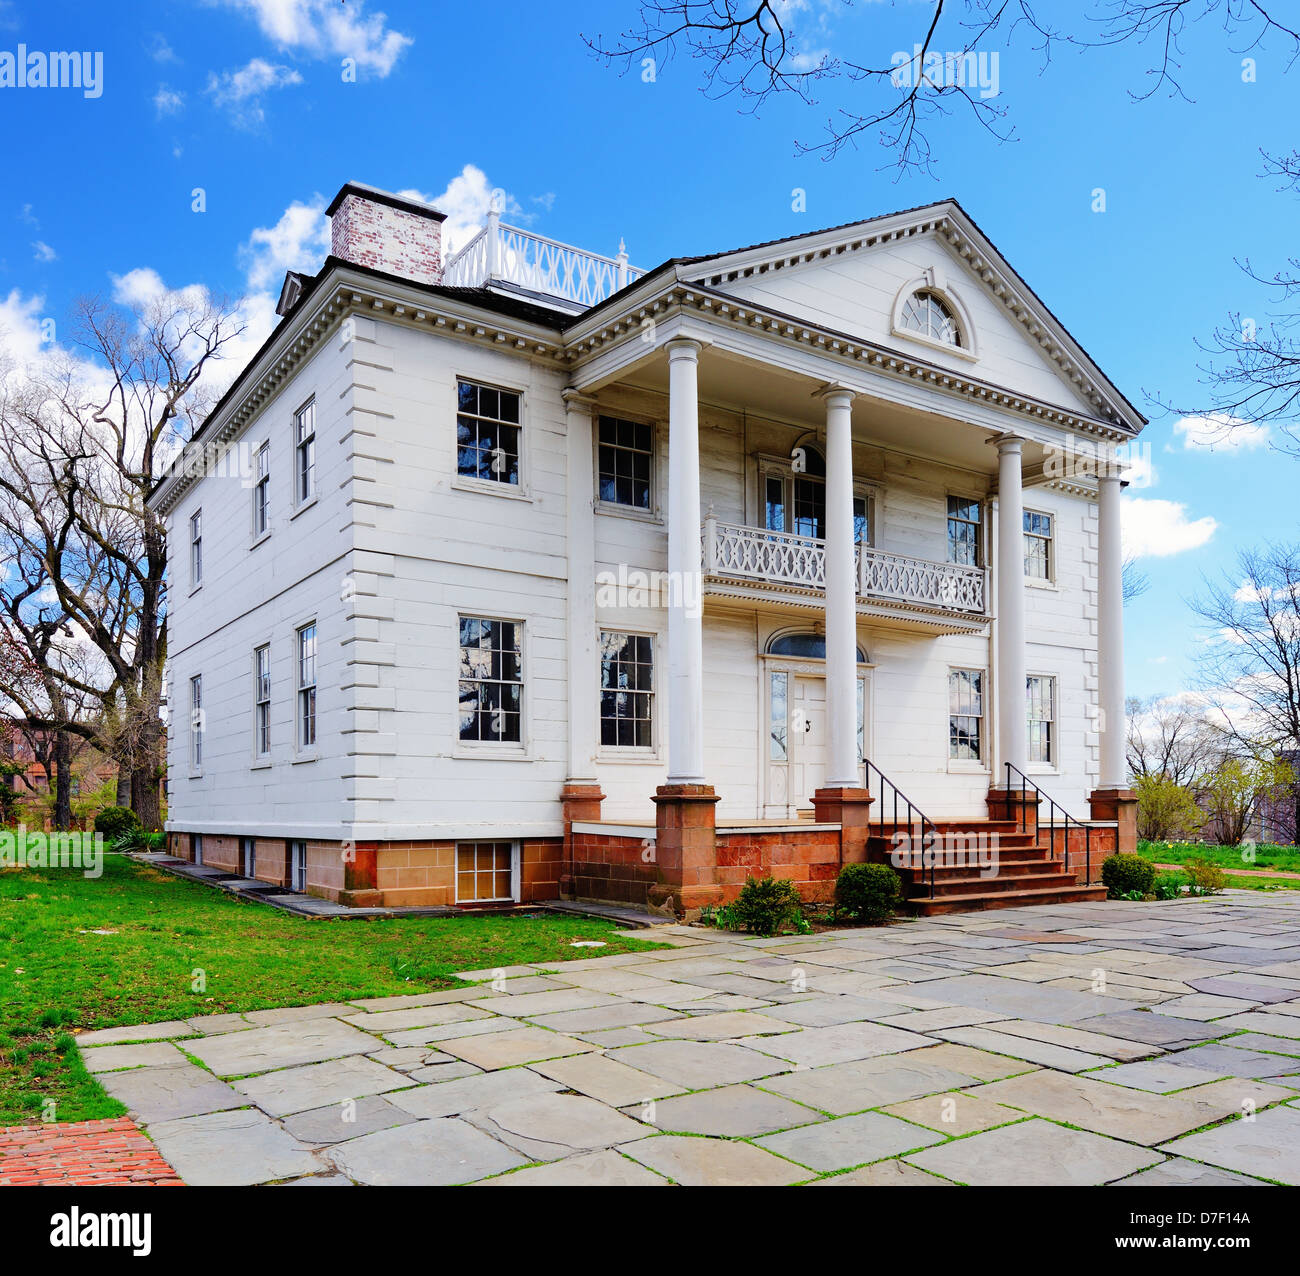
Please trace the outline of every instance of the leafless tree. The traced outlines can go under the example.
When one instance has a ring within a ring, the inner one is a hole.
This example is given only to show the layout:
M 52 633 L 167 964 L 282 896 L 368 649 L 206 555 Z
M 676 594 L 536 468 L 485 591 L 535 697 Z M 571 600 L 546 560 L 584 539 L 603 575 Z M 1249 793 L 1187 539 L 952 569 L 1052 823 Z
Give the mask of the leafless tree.
M 1127 766 L 1132 777 L 1161 777 L 1182 786 L 1194 786 L 1224 758 L 1226 742 L 1222 729 L 1210 721 L 1204 703 L 1185 696 L 1156 696 L 1146 700 L 1131 697 L 1126 704 L 1127 727 L 1126 742 Z
M 1126 604 L 1145 594 L 1150 589 L 1150 579 L 1147 574 L 1138 567 L 1137 560 L 1131 557 L 1126 557 L 1123 562 L 1122 573 L 1122 600 Z
M 755 113 L 772 99 L 793 98 L 809 108 L 818 106 L 820 93 L 839 92 L 845 100 L 831 107 L 822 141 L 796 147 L 829 158 L 873 135 L 900 169 L 929 168 L 934 153 L 929 134 L 936 121 L 956 111 L 966 113 L 1002 141 L 1013 136 L 1006 124 L 1008 108 L 968 74 L 980 56 L 995 53 L 1024 37 L 1046 67 L 1056 46 L 1107 47 L 1133 42 L 1154 47 L 1146 87 L 1131 94 L 1142 99 L 1162 90 L 1181 95 L 1181 38 L 1188 27 L 1212 16 L 1221 20 L 1226 41 L 1240 52 L 1257 47 L 1267 35 L 1281 36 L 1291 60 L 1300 53 L 1300 24 L 1287 25 L 1280 0 L 1077 0 L 1049 5 L 1028 0 L 926 0 L 918 5 L 914 35 L 900 55 L 888 46 L 899 42 L 874 14 L 859 48 L 839 56 L 826 53 L 811 61 L 811 44 L 797 25 L 802 18 L 822 18 L 837 8 L 852 9 L 854 0 L 797 6 L 786 0 L 640 0 L 633 23 L 619 37 L 583 36 L 592 52 L 627 71 L 683 52 L 701 65 L 706 95 L 739 100 L 742 109 Z

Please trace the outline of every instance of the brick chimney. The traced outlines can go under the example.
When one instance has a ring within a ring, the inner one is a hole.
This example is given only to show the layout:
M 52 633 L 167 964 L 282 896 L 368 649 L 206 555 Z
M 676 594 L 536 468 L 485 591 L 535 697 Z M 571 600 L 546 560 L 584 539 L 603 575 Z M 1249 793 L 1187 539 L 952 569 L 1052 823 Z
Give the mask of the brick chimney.
M 359 183 L 349 182 L 342 187 L 326 211 L 331 220 L 331 254 L 348 262 L 421 283 L 439 284 L 443 275 L 441 225 L 446 215 L 422 201 L 390 193 Z

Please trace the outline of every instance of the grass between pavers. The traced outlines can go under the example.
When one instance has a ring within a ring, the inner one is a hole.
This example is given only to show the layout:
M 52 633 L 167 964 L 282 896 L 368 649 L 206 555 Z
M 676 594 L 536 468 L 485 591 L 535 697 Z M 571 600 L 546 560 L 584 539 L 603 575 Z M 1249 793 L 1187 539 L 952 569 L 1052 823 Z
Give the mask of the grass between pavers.
M 85 1069 L 74 1041 L 76 1031 L 221 1013 L 407 994 L 457 985 L 455 972 L 659 949 L 665 945 L 620 936 L 613 922 L 554 913 L 350 920 L 307 919 L 234 897 L 117 856 L 107 855 L 102 878 L 86 879 L 79 871 L 11 869 L 0 872 L 0 1127 L 40 1118 L 53 1102 L 53 1120 L 75 1121 L 117 1116 L 125 1111 Z M 603 940 L 604 948 L 571 947 L 575 940 Z

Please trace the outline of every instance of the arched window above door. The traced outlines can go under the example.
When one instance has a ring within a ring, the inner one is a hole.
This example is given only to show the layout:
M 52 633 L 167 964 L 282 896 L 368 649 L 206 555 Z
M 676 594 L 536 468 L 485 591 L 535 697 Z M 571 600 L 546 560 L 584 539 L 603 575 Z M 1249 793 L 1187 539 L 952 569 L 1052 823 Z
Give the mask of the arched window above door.
M 767 655 L 797 658 L 826 659 L 826 641 L 824 635 L 813 632 L 792 632 L 778 635 L 770 640 L 767 647 Z M 857 647 L 857 659 L 859 663 L 867 663 L 867 657 L 862 648 Z

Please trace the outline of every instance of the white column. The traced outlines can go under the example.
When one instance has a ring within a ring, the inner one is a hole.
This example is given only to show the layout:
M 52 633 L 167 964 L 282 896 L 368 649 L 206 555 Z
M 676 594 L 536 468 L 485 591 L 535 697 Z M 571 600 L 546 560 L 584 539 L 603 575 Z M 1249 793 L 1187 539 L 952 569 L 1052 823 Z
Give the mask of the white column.
M 1127 788 L 1125 737 L 1123 611 L 1121 524 L 1121 478 L 1117 469 L 1101 474 L 1099 485 L 1098 620 L 1099 705 L 1101 711 L 1100 728 L 1100 765 L 1099 788 Z
M 594 535 L 594 474 L 593 451 L 594 402 L 573 390 L 565 390 L 567 453 L 567 662 L 569 723 L 568 782 L 595 784 L 598 707 L 598 671 L 596 637 Z
M 852 392 L 841 387 L 831 387 L 822 393 L 826 406 L 826 529 L 825 564 L 826 686 L 829 745 L 825 783 L 827 787 L 861 787 L 856 741 L 856 580 L 853 525 L 853 465 L 851 427 Z
M 669 579 L 668 634 L 668 688 L 669 739 L 667 780 L 671 784 L 704 783 L 703 746 L 703 676 L 701 520 L 697 377 L 700 343 L 684 337 L 667 342 L 669 365 L 669 428 L 668 557 Z
M 995 786 L 1007 785 L 1006 762 L 1024 771 L 1027 759 L 1025 628 L 1025 589 L 1022 480 L 1021 463 L 1023 439 L 1007 434 L 996 439 L 999 457 L 997 545 L 996 549 L 998 652 L 996 679 L 999 732 L 999 772 L 992 778 Z M 1019 785 L 1019 777 L 1013 773 L 1012 784 Z

